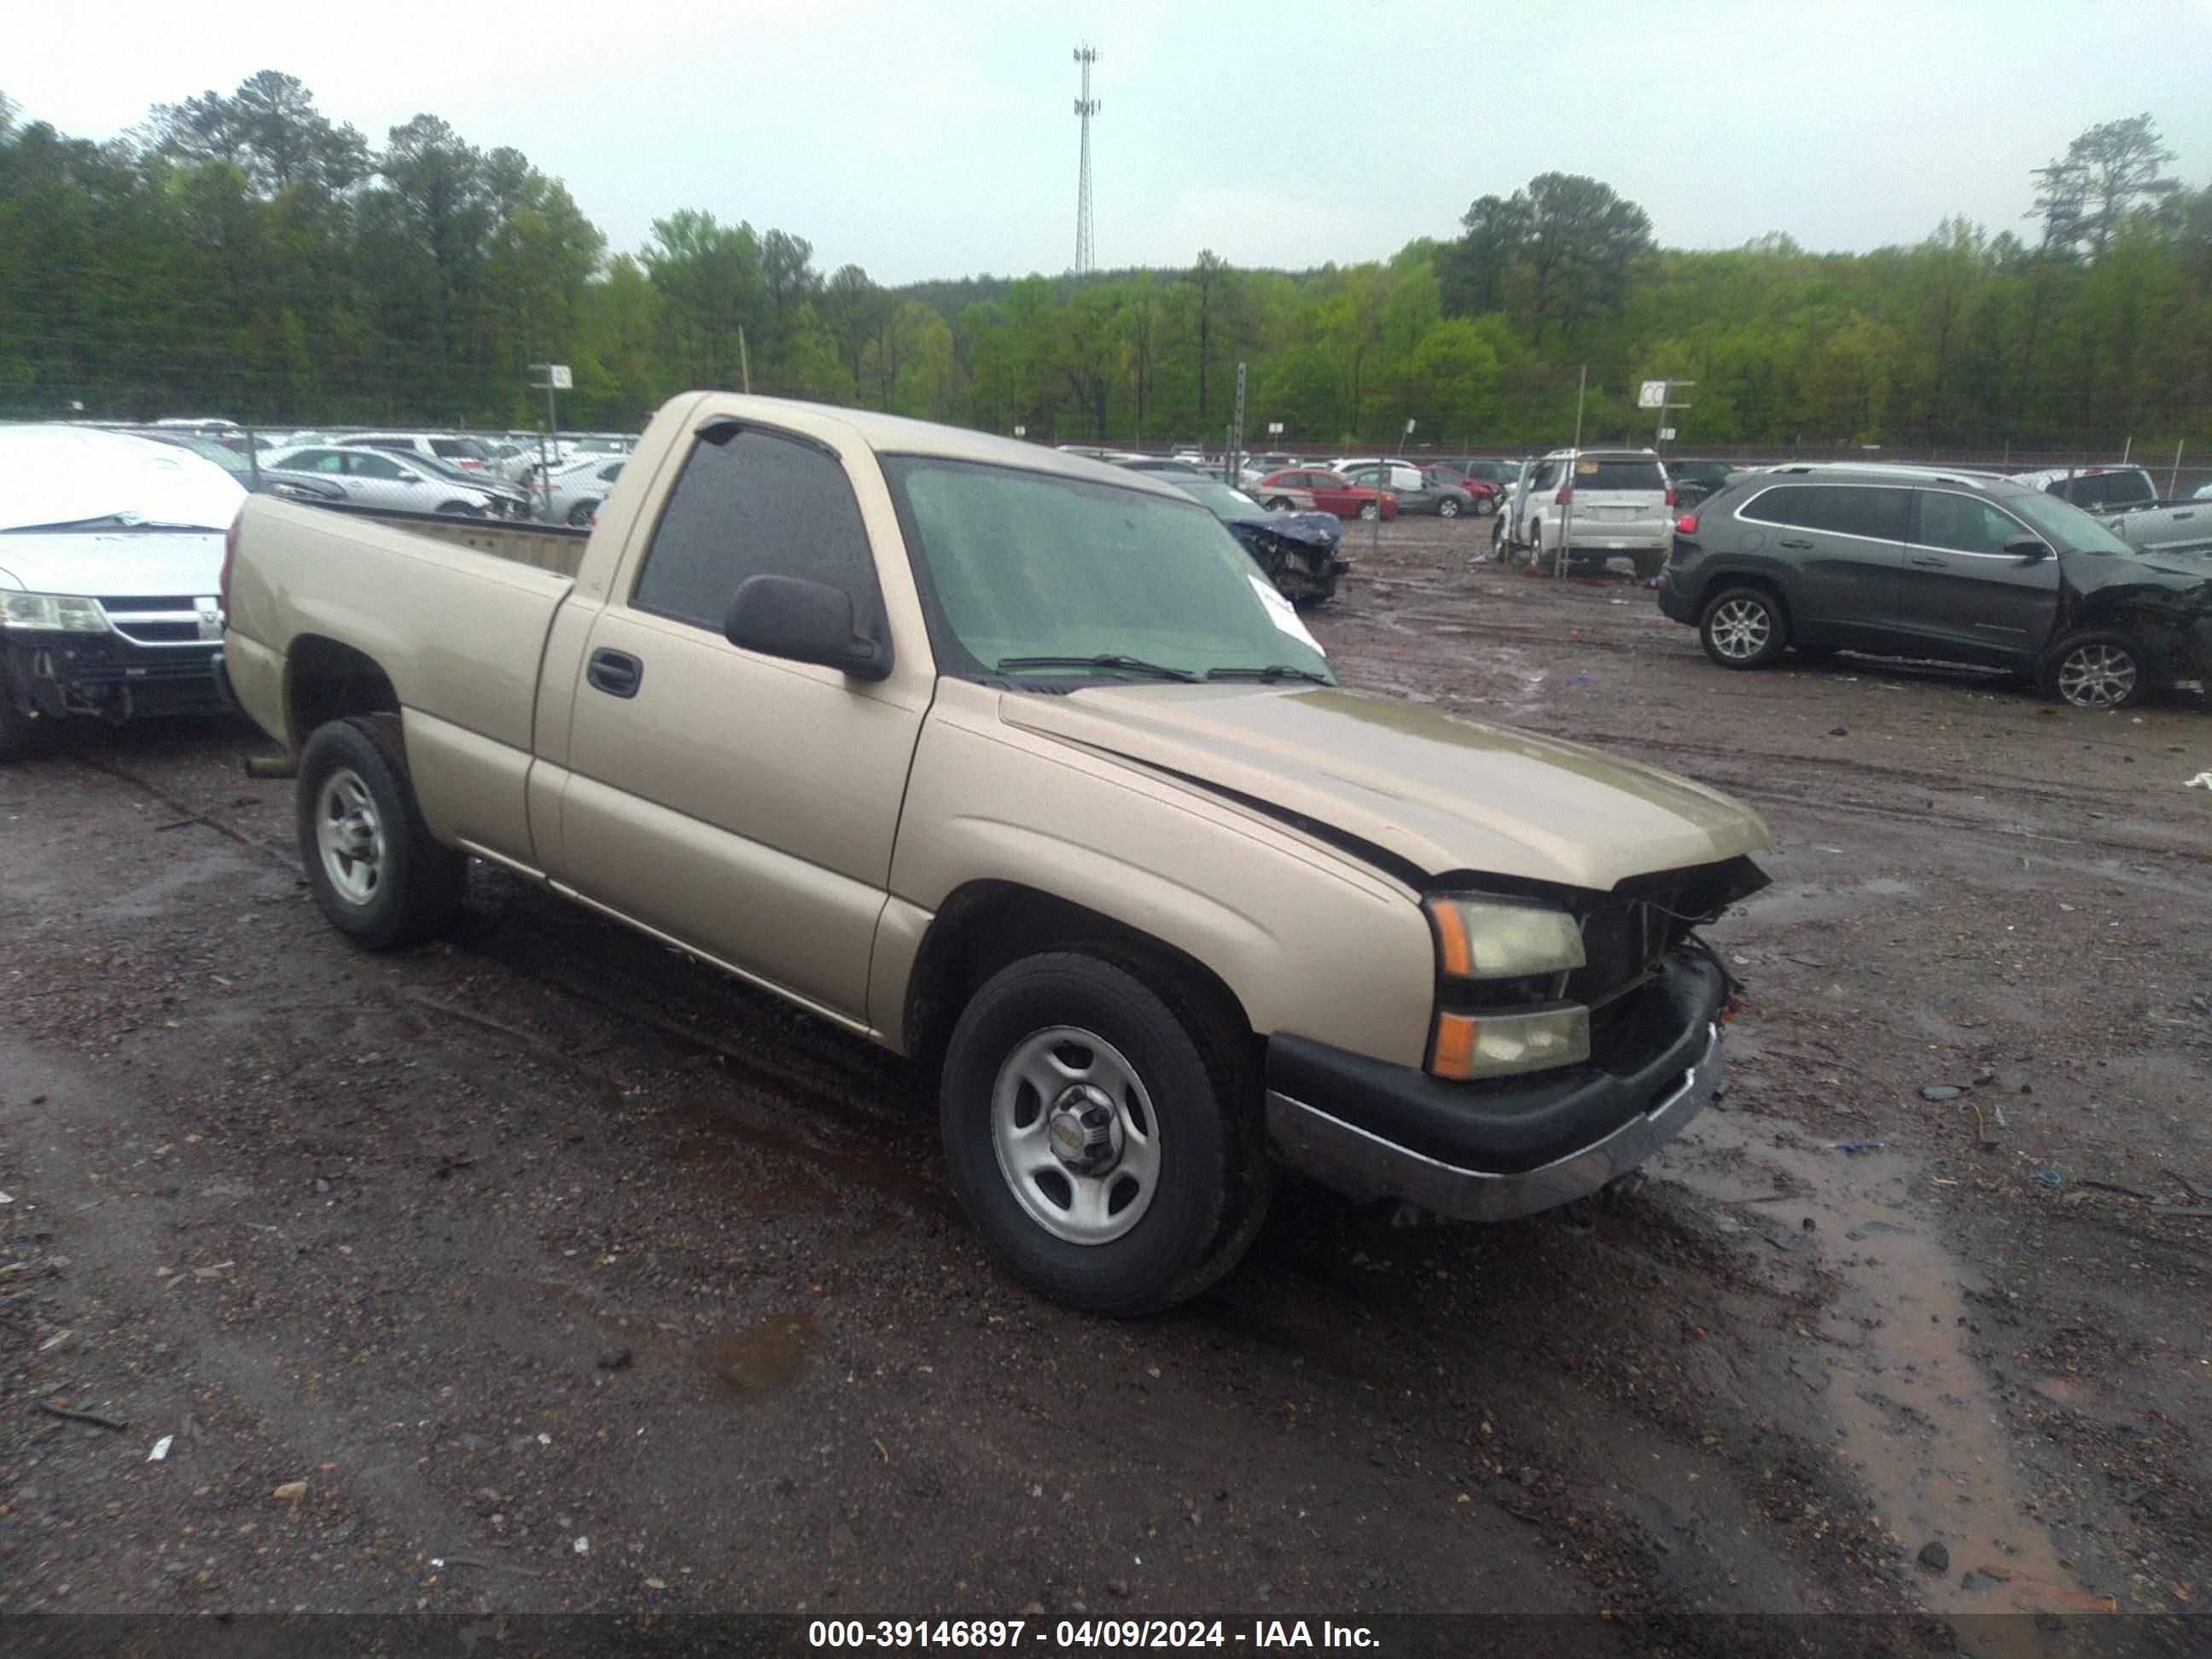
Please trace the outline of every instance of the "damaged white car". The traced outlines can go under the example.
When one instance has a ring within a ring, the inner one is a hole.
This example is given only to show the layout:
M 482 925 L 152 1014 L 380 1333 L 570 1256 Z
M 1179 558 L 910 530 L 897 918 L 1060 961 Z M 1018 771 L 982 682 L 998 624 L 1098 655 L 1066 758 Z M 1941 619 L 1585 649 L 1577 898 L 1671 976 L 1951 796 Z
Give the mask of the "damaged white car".
M 246 492 L 219 466 L 179 448 L 110 433 L 63 426 L 0 428 L 0 762 L 31 754 L 64 718 L 94 718 L 112 722 L 148 716 L 215 713 L 224 706 L 215 665 L 224 628 L 219 596 L 225 537 Z

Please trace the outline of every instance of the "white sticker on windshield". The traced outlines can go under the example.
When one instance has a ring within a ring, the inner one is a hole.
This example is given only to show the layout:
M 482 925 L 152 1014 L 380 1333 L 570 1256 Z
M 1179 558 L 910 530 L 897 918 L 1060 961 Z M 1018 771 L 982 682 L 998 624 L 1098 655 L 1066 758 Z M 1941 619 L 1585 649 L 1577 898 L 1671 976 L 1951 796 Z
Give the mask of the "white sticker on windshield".
M 1271 584 L 1257 575 L 1248 575 L 1248 579 L 1268 611 L 1277 628 L 1325 657 L 1327 653 L 1304 624 L 1292 603 Z

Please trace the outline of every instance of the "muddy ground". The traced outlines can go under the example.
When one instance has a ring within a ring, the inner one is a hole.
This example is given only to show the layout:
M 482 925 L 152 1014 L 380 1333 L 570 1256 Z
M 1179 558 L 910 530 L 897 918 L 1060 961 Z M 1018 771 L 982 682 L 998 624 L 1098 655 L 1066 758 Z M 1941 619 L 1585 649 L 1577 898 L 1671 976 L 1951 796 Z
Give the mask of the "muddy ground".
M 1507 1226 L 1402 1231 L 1290 1182 L 1244 1267 L 1186 1311 L 1130 1325 L 1067 1315 L 997 1278 L 948 1198 L 927 1086 L 875 1051 L 592 916 L 480 867 L 463 933 L 390 958 L 356 953 L 325 928 L 297 877 L 287 786 L 240 776 L 258 736 L 222 724 L 94 734 L 0 782 L 0 1610 L 769 1611 L 855 1615 L 1605 1610 L 1618 1613 L 2193 1611 L 2212 1598 L 2209 1335 L 2211 793 L 2182 785 L 2212 763 L 2212 715 L 2186 698 L 2092 716 L 1995 678 L 1842 657 L 1740 676 L 1714 667 L 1626 574 L 1557 582 L 1474 562 L 1487 523 L 1393 525 L 1314 627 L 1352 684 L 1646 758 L 1735 793 L 1769 817 L 1773 884 L 1711 932 L 1751 992 L 1730 1037 L 1735 1091 L 1615 1202 Z M 1883 1626 L 1886 1640 L 1943 1644 L 1942 1621 Z

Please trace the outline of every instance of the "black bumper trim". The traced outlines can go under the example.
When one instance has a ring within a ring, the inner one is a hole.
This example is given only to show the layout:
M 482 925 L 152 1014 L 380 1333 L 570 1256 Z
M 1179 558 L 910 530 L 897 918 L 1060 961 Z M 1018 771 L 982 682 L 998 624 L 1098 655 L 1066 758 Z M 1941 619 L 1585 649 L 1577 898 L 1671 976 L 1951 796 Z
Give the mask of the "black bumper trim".
M 1637 1005 L 1617 1034 L 1618 1054 L 1599 1063 L 1494 1083 L 1456 1083 L 1295 1036 L 1277 1035 L 1267 1042 L 1267 1088 L 1377 1139 L 1457 1169 L 1507 1175 L 1528 1172 L 1579 1152 L 1655 1109 L 1699 1061 L 1729 993 L 1720 967 L 1701 954 L 1683 950 L 1668 957 L 1656 978 L 1632 994 Z

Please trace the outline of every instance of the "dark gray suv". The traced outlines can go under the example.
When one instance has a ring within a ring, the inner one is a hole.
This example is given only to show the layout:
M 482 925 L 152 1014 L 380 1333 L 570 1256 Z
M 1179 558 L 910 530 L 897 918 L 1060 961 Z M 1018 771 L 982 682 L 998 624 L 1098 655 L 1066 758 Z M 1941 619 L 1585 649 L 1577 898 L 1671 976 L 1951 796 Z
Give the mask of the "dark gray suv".
M 1668 617 L 1698 628 L 1706 653 L 1725 668 L 1760 668 L 1791 647 L 1815 655 L 1838 650 L 1982 665 L 2033 673 L 2048 692 L 2082 708 L 2120 708 L 2156 686 L 2202 685 L 2212 671 L 2212 561 L 2149 556 L 2133 550 L 2081 511 L 2041 491 L 1994 475 L 1896 465 L 1806 464 L 1759 471 L 1738 480 L 1680 516 L 1656 597 Z

